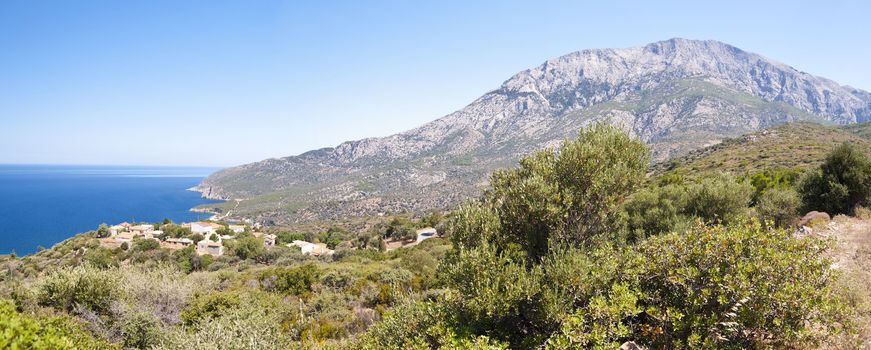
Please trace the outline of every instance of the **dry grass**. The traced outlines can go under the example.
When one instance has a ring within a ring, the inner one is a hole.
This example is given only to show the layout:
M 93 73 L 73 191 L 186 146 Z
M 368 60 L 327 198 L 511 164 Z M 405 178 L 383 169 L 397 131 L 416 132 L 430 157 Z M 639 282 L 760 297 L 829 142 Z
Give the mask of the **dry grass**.
M 820 165 L 826 154 L 839 145 L 846 142 L 855 144 L 861 149 L 866 149 L 871 157 L 871 141 L 843 128 L 826 126 L 809 122 L 798 122 L 778 126 L 735 139 L 727 140 L 720 144 L 696 151 L 671 161 L 672 166 L 677 165 L 673 171 L 677 173 L 689 174 L 708 171 L 724 171 L 736 174 L 742 174 L 777 168 L 792 168 L 805 169 Z M 668 168 L 669 164 L 656 164 L 657 172 L 663 172 Z
M 835 217 L 830 225 L 820 233 L 826 236 L 833 237 L 837 242 L 836 248 L 832 252 L 833 265 L 843 273 L 836 287 L 846 299 L 854 314 L 853 322 L 857 333 L 852 335 L 843 335 L 830 339 L 820 346 L 824 349 L 867 349 L 871 344 L 871 287 L 871 271 L 866 267 L 871 266 L 871 220 L 839 215 Z

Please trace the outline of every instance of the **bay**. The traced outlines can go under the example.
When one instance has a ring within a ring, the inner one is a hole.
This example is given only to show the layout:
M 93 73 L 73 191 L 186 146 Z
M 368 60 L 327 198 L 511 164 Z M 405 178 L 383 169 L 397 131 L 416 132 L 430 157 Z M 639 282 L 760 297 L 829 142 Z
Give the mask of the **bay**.
M 202 198 L 198 192 L 186 191 L 200 182 L 204 177 L 218 169 L 214 168 L 192 167 L 89 166 L 49 165 L 0 165 L 0 254 L 14 253 L 21 255 L 36 252 L 39 246 L 48 247 L 76 234 L 96 229 L 100 223 L 114 224 L 125 221 L 132 222 L 157 222 L 167 218 L 177 222 L 187 222 L 208 218 L 211 214 L 190 212 L 191 208 L 201 204 L 216 202 Z

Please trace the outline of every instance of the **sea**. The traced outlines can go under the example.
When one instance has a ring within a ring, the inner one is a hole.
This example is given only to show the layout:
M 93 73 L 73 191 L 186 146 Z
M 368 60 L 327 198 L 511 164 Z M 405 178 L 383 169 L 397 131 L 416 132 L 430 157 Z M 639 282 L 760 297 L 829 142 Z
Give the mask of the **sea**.
M 191 212 L 191 208 L 201 204 L 217 202 L 201 198 L 200 193 L 186 190 L 196 185 L 205 177 L 218 169 L 197 167 L 94 166 L 46 165 L 0 165 L 0 254 L 14 253 L 20 255 L 36 252 L 41 247 L 49 247 L 76 234 L 96 229 L 101 223 L 114 224 L 122 222 L 158 222 L 167 218 L 177 222 L 187 222 L 209 218 L 211 214 Z

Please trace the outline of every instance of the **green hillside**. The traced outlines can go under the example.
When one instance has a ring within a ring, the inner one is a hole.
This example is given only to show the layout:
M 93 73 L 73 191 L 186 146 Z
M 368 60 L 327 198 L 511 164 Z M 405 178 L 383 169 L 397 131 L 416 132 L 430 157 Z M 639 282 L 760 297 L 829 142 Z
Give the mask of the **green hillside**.
M 655 173 L 659 174 L 667 172 L 683 174 L 712 171 L 722 171 L 738 174 L 774 168 L 807 168 L 818 165 L 827 153 L 843 142 L 853 143 L 871 155 L 871 123 L 867 123 L 842 127 L 827 126 L 809 122 L 793 122 L 725 141 L 716 145 L 695 151 L 683 156 L 659 163 L 654 166 Z
M 853 133 L 858 136 L 866 139 L 871 141 L 871 122 L 867 122 L 865 123 L 857 124 L 846 126 L 845 129 Z

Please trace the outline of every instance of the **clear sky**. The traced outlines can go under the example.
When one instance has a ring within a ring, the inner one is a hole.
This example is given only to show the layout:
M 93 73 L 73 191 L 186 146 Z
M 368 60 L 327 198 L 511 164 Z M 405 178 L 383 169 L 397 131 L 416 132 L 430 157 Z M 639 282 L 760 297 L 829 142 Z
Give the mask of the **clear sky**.
M 871 1 L 858 1 L 709 1 L 430 1 L 216 1 L 87 1 L 3 0 L 0 9 L 0 163 L 34 163 L 228 166 L 333 146 L 345 140 L 387 135 L 408 129 L 457 110 L 521 70 L 540 65 L 544 60 L 581 49 L 637 46 L 674 37 L 720 40 L 854 87 L 871 90 Z

